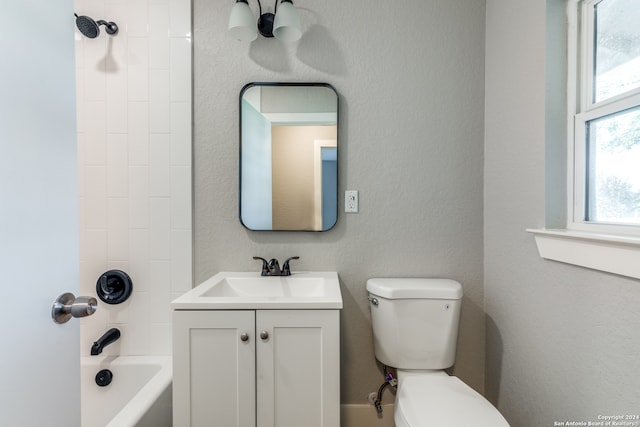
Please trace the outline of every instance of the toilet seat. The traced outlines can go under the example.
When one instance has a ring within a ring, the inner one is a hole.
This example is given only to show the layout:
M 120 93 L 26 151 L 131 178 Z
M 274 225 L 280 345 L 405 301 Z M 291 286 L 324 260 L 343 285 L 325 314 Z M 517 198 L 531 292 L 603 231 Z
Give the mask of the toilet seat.
M 401 378 L 396 398 L 394 420 L 397 427 L 457 427 L 464 426 L 487 427 L 510 427 L 507 422 L 494 406 L 478 393 L 456 377 L 433 372 L 433 373 L 410 374 Z

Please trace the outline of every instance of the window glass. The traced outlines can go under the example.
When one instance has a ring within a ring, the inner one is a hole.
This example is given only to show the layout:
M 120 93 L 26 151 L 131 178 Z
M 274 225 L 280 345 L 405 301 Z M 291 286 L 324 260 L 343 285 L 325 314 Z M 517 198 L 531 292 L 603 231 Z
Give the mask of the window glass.
M 594 18 L 595 23 L 594 46 L 595 59 L 594 70 L 595 74 L 593 96 L 594 104 L 633 89 L 640 87 L 640 13 L 639 0 L 602 0 L 595 5 Z
M 587 220 L 607 223 L 630 224 L 640 224 L 640 106 L 619 113 L 592 120 L 586 123 L 587 129 L 588 162 L 587 199 Z

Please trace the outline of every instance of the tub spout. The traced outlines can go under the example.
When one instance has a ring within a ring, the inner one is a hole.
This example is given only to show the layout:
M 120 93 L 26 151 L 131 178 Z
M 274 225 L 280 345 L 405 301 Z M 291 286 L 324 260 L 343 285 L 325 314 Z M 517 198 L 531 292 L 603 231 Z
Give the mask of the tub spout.
M 96 341 L 93 344 L 91 348 L 91 355 L 97 355 L 101 354 L 104 348 L 119 339 L 121 334 L 117 328 L 111 328 Z

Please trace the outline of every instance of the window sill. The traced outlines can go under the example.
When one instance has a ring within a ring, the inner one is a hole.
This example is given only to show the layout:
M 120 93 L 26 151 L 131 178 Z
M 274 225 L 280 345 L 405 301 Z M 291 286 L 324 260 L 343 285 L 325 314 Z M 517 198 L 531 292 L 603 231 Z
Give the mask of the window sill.
M 539 254 L 542 258 L 580 266 L 634 278 L 640 278 L 640 237 L 630 237 L 610 235 L 559 229 L 528 229 L 527 231 L 534 234 Z

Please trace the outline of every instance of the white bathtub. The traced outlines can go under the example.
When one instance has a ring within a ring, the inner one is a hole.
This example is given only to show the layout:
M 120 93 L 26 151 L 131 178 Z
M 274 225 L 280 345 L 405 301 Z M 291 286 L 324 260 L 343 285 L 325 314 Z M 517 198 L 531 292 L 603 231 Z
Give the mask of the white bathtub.
M 172 427 L 171 393 L 172 385 L 172 362 L 170 357 L 154 356 L 127 356 L 123 357 L 103 356 L 81 356 L 81 427 Z M 95 377 L 101 369 L 108 369 L 114 374 L 110 385 L 101 387 L 96 384 Z

